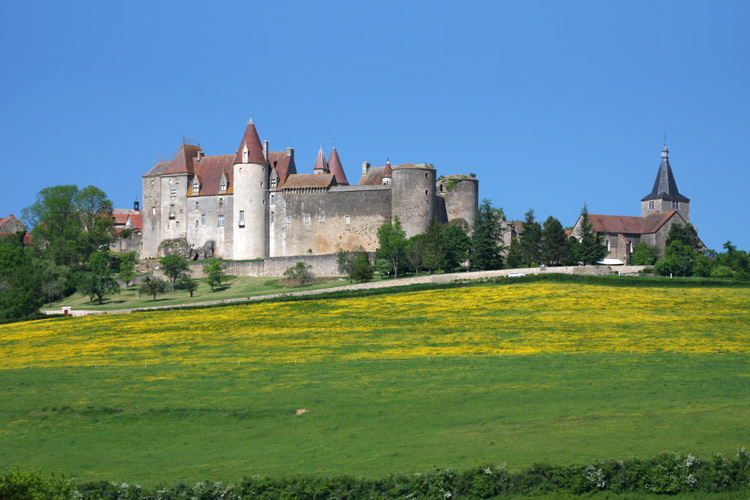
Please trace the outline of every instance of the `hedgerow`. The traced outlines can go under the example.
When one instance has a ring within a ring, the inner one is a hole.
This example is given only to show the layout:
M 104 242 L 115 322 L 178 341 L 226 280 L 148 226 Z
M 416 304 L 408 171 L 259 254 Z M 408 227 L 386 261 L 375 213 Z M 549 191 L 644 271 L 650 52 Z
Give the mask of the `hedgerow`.
M 148 488 L 126 483 L 95 482 L 78 484 L 74 479 L 67 479 L 57 474 L 45 476 L 37 471 L 22 471 L 16 467 L 0 475 L 0 499 L 29 500 L 53 499 L 58 500 L 223 500 L 256 499 L 262 500 L 283 499 L 314 500 L 323 499 L 483 499 L 513 495 L 567 494 L 572 495 L 593 494 L 597 492 L 657 494 L 684 494 L 750 491 L 750 456 L 743 447 L 732 458 L 717 454 L 705 460 L 690 454 L 663 454 L 650 459 L 607 460 L 586 465 L 559 466 L 541 463 L 514 473 L 507 470 L 505 466 L 483 466 L 460 472 L 444 469 L 409 475 L 391 476 L 375 480 L 345 476 L 324 478 L 320 477 L 270 478 L 255 476 L 244 479 L 236 484 L 205 482 Z

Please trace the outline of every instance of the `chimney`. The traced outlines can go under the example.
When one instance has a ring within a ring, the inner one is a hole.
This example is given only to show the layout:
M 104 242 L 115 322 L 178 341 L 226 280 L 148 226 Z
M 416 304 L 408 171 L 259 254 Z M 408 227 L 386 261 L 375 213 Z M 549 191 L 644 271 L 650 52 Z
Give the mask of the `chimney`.
M 134 209 L 135 211 L 139 211 L 140 210 L 139 206 L 139 202 L 140 201 L 136 200 L 134 202 Z
M 269 141 L 265 140 L 263 142 L 263 155 L 266 161 L 267 163 L 268 161 Z
M 292 157 L 293 159 L 294 153 L 294 148 L 288 147 L 287 148 L 286 155 L 288 157 Z
M 367 175 L 368 171 L 370 167 L 370 163 L 368 162 L 362 162 L 362 176 Z

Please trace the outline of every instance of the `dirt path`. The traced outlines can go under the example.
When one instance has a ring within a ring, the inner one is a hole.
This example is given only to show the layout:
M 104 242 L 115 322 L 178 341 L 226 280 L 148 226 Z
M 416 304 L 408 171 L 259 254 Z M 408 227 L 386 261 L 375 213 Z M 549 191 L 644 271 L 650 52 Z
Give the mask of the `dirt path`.
M 547 273 L 606 275 L 613 271 L 618 271 L 624 274 L 637 274 L 644 266 L 618 266 L 613 268 L 602 266 L 569 266 L 565 267 L 513 269 L 509 270 L 481 271 L 418 276 L 400 279 L 355 284 L 332 288 L 321 289 L 225 299 L 184 304 L 154 306 L 103 311 L 79 310 L 72 310 L 68 313 L 72 316 L 80 316 L 104 314 L 117 314 L 130 313 L 136 311 L 144 311 L 237 303 L 244 303 L 282 297 L 309 296 L 337 291 L 390 288 L 427 283 L 447 283 L 457 281 L 473 281 L 507 276 L 511 272 L 529 275 Z M 42 314 L 60 314 L 60 310 L 42 310 Z

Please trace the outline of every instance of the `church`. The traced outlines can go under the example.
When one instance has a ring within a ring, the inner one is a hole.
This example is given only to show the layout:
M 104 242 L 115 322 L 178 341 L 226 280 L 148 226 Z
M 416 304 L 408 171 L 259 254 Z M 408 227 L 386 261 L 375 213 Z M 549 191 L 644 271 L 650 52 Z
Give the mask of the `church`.
M 605 259 L 618 260 L 625 265 L 630 264 L 630 258 L 635 246 L 640 242 L 644 242 L 656 248 L 662 256 L 670 227 L 674 224 L 687 225 L 690 221 L 690 200 L 679 192 L 669 160 L 669 151 L 665 143 L 661 153 L 661 161 L 653 187 L 650 193 L 641 199 L 641 217 L 609 215 L 588 214 L 594 230 L 608 250 Z M 573 236 L 580 235 L 581 216 L 571 231 Z
M 200 146 L 183 143 L 171 161 L 159 161 L 142 177 L 141 233 L 142 237 L 141 258 L 161 257 L 168 246 L 187 245 L 195 258 L 218 257 L 229 260 L 250 260 L 303 255 L 330 255 L 342 250 L 374 251 L 378 248 L 377 229 L 397 216 L 408 237 L 425 232 L 431 219 L 436 217 L 440 222 L 461 221 L 470 232 L 475 222 L 478 204 L 478 180 L 472 175 L 450 175 L 437 178 L 433 165 L 408 163 L 397 165 L 371 166 L 369 162 L 363 162 L 359 183 L 349 184 L 338 152 L 334 146 L 327 159 L 321 146 L 310 173 L 298 173 L 294 148 L 271 152 L 268 141 L 261 141 L 255 125 L 250 119 L 234 153 L 212 156 L 206 155 Z

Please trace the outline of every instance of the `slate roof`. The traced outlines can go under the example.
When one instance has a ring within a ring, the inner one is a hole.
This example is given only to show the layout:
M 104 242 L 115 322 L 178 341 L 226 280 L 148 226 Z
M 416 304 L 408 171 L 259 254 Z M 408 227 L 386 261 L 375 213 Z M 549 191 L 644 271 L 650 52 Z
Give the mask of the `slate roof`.
M 172 162 L 166 161 L 160 161 L 155 164 L 150 171 L 146 173 L 143 177 L 147 177 L 158 176 L 162 175 Z
M 248 148 L 248 163 L 256 163 L 265 164 L 266 160 L 263 154 L 263 149 L 254 123 L 250 120 L 248 124 L 235 156 L 233 164 L 242 163 L 242 152 L 246 144 Z
M 269 156 L 268 160 L 269 164 L 272 168 L 275 168 L 278 176 L 278 188 L 282 187 L 290 175 L 297 174 L 296 167 L 293 154 L 289 151 L 281 151 L 279 152 L 269 152 Z
M 687 202 L 691 201 L 688 198 L 680 194 L 677 188 L 668 158 L 668 149 L 666 143 L 662 150 L 662 159 L 651 193 L 645 197 L 640 201 L 646 201 L 660 199 L 670 201 Z
M 295 174 L 288 177 L 282 189 L 320 188 L 327 188 L 336 185 L 334 174 L 329 173 L 325 174 Z
M 588 214 L 593 227 L 593 231 L 600 233 L 631 234 L 651 234 L 656 232 L 670 219 L 675 215 L 679 216 L 677 211 L 668 211 L 670 212 L 653 213 L 646 217 L 621 216 L 615 215 Z
M 338 185 L 345 186 L 350 185 L 347 179 L 337 151 L 334 145 L 333 147 L 328 161 L 329 172 L 334 174 Z
M 383 184 L 382 180 L 385 175 L 386 166 L 380 167 L 370 167 L 367 172 L 368 173 L 361 176 L 359 183 L 359 185 L 381 185 Z

